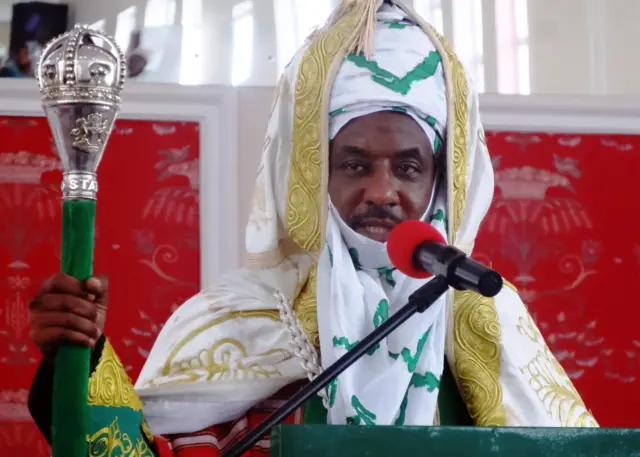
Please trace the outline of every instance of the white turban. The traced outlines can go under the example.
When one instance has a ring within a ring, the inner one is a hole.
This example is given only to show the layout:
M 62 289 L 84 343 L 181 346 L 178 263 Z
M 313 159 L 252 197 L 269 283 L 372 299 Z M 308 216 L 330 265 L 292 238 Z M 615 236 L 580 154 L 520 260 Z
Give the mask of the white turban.
M 366 59 L 364 55 L 348 55 L 341 68 L 332 89 L 330 107 L 330 136 L 332 140 L 342 128 L 352 119 L 381 111 L 396 111 L 406 113 L 419 123 L 429 138 L 436 154 L 440 149 L 447 123 L 447 107 L 445 82 L 440 55 L 431 41 L 421 28 L 408 19 L 398 7 L 385 4 L 380 7 L 377 16 L 377 26 L 374 38 L 375 54 L 371 60 Z

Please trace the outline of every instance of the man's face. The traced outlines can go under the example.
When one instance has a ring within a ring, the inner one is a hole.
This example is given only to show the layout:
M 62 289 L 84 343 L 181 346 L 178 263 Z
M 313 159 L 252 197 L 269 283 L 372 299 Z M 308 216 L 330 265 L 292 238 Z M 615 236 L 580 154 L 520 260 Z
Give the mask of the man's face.
M 416 121 L 408 115 L 389 111 L 382 111 L 352 120 L 338 134 L 331 143 L 330 160 L 329 194 L 342 219 L 356 232 L 376 241 L 385 242 L 390 231 L 398 223 L 404 220 L 421 218 L 426 210 L 429 203 L 435 177 L 435 164 L 433 150 L 428 138 Z

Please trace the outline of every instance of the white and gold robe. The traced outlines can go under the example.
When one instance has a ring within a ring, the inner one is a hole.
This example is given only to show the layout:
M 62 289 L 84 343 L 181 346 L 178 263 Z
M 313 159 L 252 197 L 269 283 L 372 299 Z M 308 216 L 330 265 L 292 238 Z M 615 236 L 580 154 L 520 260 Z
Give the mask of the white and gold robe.
M 135 386 L 151 430 L 157 434 L 189 433 L 235 419 L 288 384 L 318 374 L 319 342 L 316 306 L 317 260 L 323 248 L 327 214 L 329 100 L 332 84 L 346 54 L 352 48 L 367 19 L 365 2 L 353 2 L 352 7 L 335 14 L 327 27 L 315 33 L 286 69 L 280 81 L 269 125 L 246 234 L 247 268 L 227 274 L 216 286 L 200 293 L 178 309 L 163 328 Z M 446 358 L 472 419 L 479 426 L 598 426 L 561 366 L 552 355 L 516 291 L 508 285 L 496 298 L 485 298 L 470 292 L 449 291 L 447 301 Z M 494 187 L 493 172 L 479 116 L 478 97 L 466 72 L 444 38 L 409 9 L 402 7 L 425 30 L 442 56 L 446 81 L 449 121 L 447 126 L 448 242 L 471 255 L 478 229 L 491 203 Z

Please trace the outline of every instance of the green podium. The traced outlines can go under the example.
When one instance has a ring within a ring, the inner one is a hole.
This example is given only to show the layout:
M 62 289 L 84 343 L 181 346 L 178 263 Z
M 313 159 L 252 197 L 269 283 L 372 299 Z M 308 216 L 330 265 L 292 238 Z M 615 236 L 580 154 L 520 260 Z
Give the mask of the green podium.
M 498 457 L 640 457 L 640 429 L 556 428 L 512 428 L 506 427 L 494 428 L 472 427 L 387 427 L 308 425 L 284 425 L 272 429 L 270 457 L 393 457 L 397 456 Z

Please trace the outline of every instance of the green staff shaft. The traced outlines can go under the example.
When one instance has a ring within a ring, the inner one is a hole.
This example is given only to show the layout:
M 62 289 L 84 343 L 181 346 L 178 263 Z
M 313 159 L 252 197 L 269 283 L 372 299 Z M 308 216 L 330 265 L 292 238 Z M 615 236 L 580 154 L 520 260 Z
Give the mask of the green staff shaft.
M 56 356 L 53 389 L 52 420 L 52 457 L 88 457 L 89 410 L 88 403 L 88 383 L 90 371 L 91 349 L 75 345 L 64 345 L 58 349 Z M 62 272 L 82 281 L 92 276 L 96 203 L 94 200 L 67 200 L 63 202 L 62 217 L 61 267 Z

